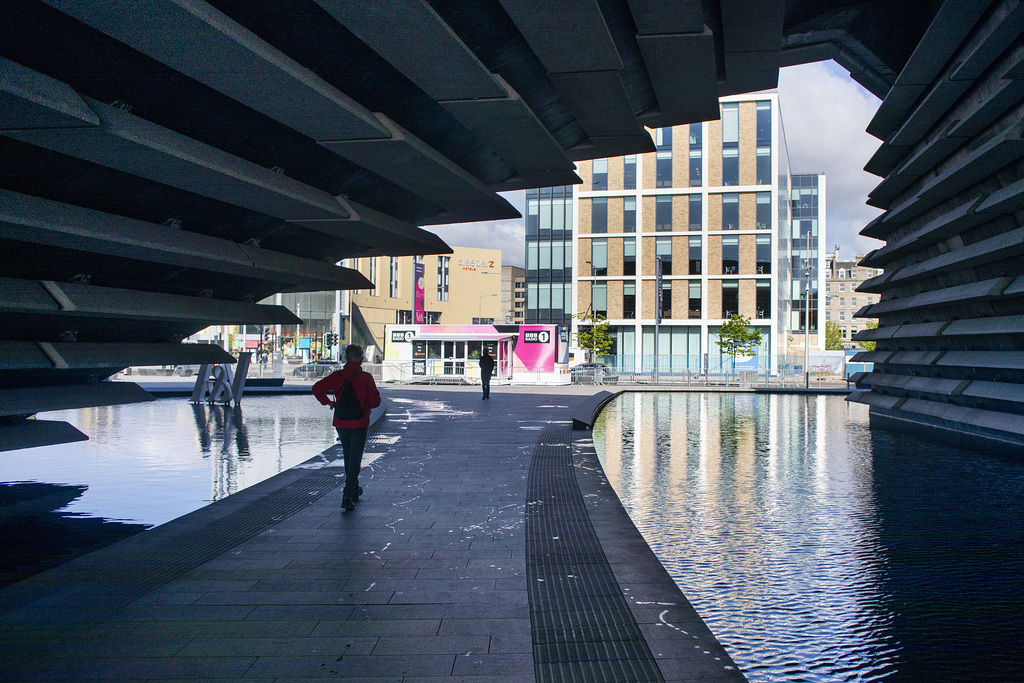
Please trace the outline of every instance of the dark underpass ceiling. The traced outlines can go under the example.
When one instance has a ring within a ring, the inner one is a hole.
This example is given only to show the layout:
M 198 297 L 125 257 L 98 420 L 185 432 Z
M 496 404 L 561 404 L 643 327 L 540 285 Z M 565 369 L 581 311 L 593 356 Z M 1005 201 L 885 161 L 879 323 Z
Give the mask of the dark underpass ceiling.
M 63 405 L 58 399 L 26 398 L 25 388 L 73 384 L 82 404 L 138 400 L 138 393 L 91 386 L 128 364 L 224 361 L 222 350 L 177 343 L 208 324 L 293 324 L 297 318 L 283 308 L 253 303 L 276 292 L 368 288 L 360 273 L 334 265 L 344 257 L 448 253 L 448 246 L 420 225 L 515 218 L 517 212 L 497 191 L 578 183 L 573 161 L 654 150 L 647 128 L 718 118 L 718 96 L 774 88 L 782 65 L 833 58 L 880 98 L 885 96 L 942 3 L 620 0 L 540 3 L 524 0 L 348 2 L 344 0 L 6 0 L 0 32 L 0 418 L 0 449 L 66 439 L 67 431 L 24 417 Z

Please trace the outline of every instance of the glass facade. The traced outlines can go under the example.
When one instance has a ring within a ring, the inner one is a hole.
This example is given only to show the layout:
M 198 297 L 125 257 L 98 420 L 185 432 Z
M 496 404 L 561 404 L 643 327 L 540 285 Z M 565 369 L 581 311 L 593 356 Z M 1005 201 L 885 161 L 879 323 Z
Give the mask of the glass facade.
M 572 186 L 526 190 L 526 293 L 525 322 L 567 325 L 571 324 L 573 255 L 572 237 L 574 220 L 573 213 Z
M 791 252 L 792 291 L 791 300 L 791 324 L 793 330 L 814 332 L 818 331 L 818 283 L 819 277 L 818 182 L 818 175 L 793 175 L 790 194 L 791 230 L 792 247 Z

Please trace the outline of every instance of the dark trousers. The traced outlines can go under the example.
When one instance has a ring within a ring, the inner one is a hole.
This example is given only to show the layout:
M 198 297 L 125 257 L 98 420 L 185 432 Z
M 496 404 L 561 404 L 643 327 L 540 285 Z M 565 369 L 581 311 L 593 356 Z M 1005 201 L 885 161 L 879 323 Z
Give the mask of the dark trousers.
M 490 373 L 482 373 L 481 377 L 482 381 L 483 395 L 485 397 L 489 397 L 491 376 Z
M 367 427 L 351 428 L 345 428 L 335 427 L 343 449 L 346 480 L 343 497 L 354 501 L 358 490 L 358 479 L 361 466 L 361 461 L 367 436 Z

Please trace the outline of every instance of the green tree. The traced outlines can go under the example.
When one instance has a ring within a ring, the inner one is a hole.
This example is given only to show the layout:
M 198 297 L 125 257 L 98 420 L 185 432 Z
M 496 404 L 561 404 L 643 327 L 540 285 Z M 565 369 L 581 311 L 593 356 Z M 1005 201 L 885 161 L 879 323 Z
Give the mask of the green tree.
M 826 321 L 825 334 L 826 350 L 842 350 L 845 339 L 842 330 L 836 321 Z
M 729 317 L 719 331 L 719 339 L 715 342 L 723 354 L 731 356 L 733 363 L 733 370 L 735 370 L 736 356 L 741 353 L 745 355 L 751 355 L 762 343 L 762 330 L 749 328 L 750 319 L 738 314 Z
M 857 343 L 861 349 L 868 351 L 875 351 L 875 341 L 861 341 Z M 877 329 L 878 325 L 877 320 L 870 320 L 865 324 L 865 329 Z
M 605 317 L 597 313 L 590 312 L 574 316 L 579 322 L 577 334 L 577 347 L 586 350 L 588 361 L 594 362 L 596 355 L 607 355 L 612 350 L 613 340 L 610 333 L 610 326 Z

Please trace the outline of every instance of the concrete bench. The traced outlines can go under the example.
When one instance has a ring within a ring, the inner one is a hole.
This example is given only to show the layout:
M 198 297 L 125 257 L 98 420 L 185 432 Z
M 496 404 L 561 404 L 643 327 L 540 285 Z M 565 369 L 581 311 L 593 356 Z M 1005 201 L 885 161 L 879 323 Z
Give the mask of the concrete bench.
M 614 398 L 619 392 L 600 391 L 589 397 L 583 400 L 575 406 L 572 418 L 574 430 L 591 430 L 596 419 L 604 405 Z

